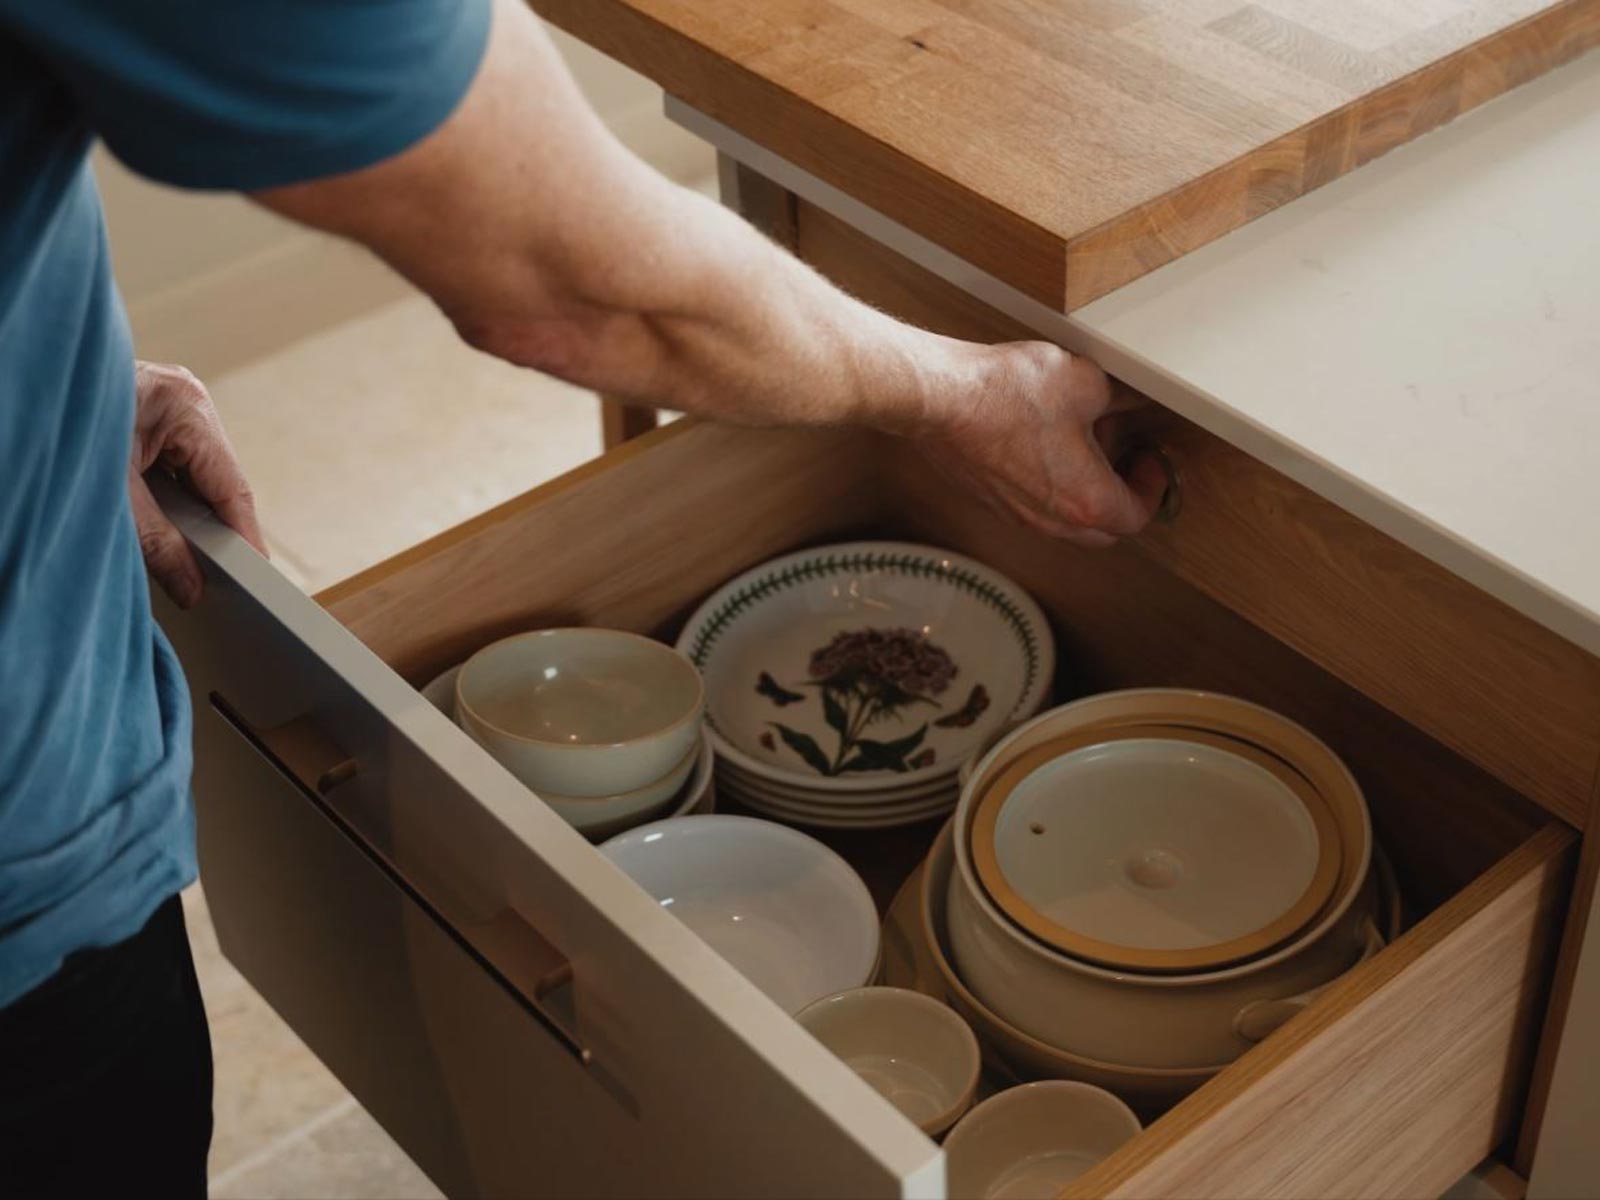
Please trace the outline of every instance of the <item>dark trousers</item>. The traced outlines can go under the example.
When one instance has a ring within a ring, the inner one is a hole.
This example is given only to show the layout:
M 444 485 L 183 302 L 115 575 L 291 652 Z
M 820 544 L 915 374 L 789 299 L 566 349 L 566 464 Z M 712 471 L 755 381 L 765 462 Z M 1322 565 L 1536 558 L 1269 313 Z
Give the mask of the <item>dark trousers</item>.
M 212 1063 L 208 1031 L 179 899 L 174 895 L 157 910 L 141 931 L 117 945 L 73 954 L 54 976 L 0 1012 L 0 1197 L 205 1197 L 206 1159 L 212 1128 Z

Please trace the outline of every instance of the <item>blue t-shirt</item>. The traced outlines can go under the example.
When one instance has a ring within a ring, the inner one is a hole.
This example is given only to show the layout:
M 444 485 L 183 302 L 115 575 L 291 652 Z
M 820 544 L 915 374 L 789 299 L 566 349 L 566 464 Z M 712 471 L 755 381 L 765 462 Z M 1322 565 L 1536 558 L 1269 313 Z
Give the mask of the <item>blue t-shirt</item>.
M 195 875 L 188 696 L 171 649 L 155 625 L 126 490 L 133 414 L 133 347 L 111 273 L 100 202 L 85 156 L 96 135 L 132 168 L 162 181 L 192 187 L 256 190 L 352 170 L 394 155 L 440 125 L 466 91 L 481 59 L 489 24 L 489 0 L 0 0 L 0 1007 L 47 979 L 73 950 L 114 943 L 137 931 L 155 908 Z

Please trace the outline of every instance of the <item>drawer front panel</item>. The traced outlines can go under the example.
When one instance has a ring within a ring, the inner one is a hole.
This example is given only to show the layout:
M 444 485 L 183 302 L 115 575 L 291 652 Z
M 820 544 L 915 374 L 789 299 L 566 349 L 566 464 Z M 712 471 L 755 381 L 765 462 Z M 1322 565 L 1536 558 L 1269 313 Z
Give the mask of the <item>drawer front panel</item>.
M 1182 510 L 1174 523 L 1156 526 L 1133 543 L 1141 551 L 1571 823 L 1582 826 L 1600 752 L 1600 665 L 1579 649 L 1261 463 L 1169 412 L 1153 407 L 1140 416 L 1147 435 L 1169 449 L 1183 480 Z M 800 256 L 868 302 L 940 332 L 985 341 L 1031 338 L 1031 331 L 804 201 L 796 204 Z M 909 487 L 928 493 L 912 502 L 936 503 L 946 484 L 920 469 L 904 472 Z
M 207 565 L 207 597 L 188 614 L 163 606 L 159 613 L 184 662 L 196 703 L 196 788 L 203 878 L 225 953 L 445 1190 L 461 1195 L 938 1196 L 943 1162 L 935 1146 L 603 858 L 333 620 L 210 516 L 172 495 L 166 498 Z

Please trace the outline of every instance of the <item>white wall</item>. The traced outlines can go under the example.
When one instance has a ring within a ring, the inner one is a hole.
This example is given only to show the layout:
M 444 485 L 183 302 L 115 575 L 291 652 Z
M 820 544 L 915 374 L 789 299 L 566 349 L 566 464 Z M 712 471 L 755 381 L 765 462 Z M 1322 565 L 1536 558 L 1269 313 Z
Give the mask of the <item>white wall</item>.
M 184 363 L 203 375 L 213 375 L 272 352 L 303 337 L 407 294 L 407 285 L 365 251 L 290 224 L 236 196 L 182 192 L 149 183 L 127 171 L 101 149 L 94 163 L 103 193 L 118 278 L 128 308 L 140 357 Z M 552 32 L 585 93 L 619 137 L 669 175 L 690 182 L 714 169 L 709 149 L 662 118 L 660 92 L 652 83 L 558 31 Z

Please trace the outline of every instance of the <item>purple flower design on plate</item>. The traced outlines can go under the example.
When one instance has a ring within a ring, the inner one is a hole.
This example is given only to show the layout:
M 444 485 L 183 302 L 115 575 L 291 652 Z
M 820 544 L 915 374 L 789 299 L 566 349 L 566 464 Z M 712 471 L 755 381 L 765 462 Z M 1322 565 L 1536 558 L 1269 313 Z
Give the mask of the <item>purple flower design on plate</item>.
M 932 763 L 931 747 L 918 752 L 930 726 L 925 722 L 909 735 L 886 741 L 864 736 L 871 727 L 892 720 L 903 720 L 906 710 L 918 706 L 941 707 L 933 697 L 946 692 L 959 670 L 949 654 L 919 631 L 907 628 L 870 629 L 842 632 L 810 656 L 807 681 L 797 686 L 819 690 L 826 724 L 838 734 L 838 744 L 831 756 L 809 735 L 778 722 L 770 723 L 784 743 L 818 773 L 830 776 L 853 772 L 886 770 L 903 773 Z M 973 706 L 971 697 L 963 713 Z

